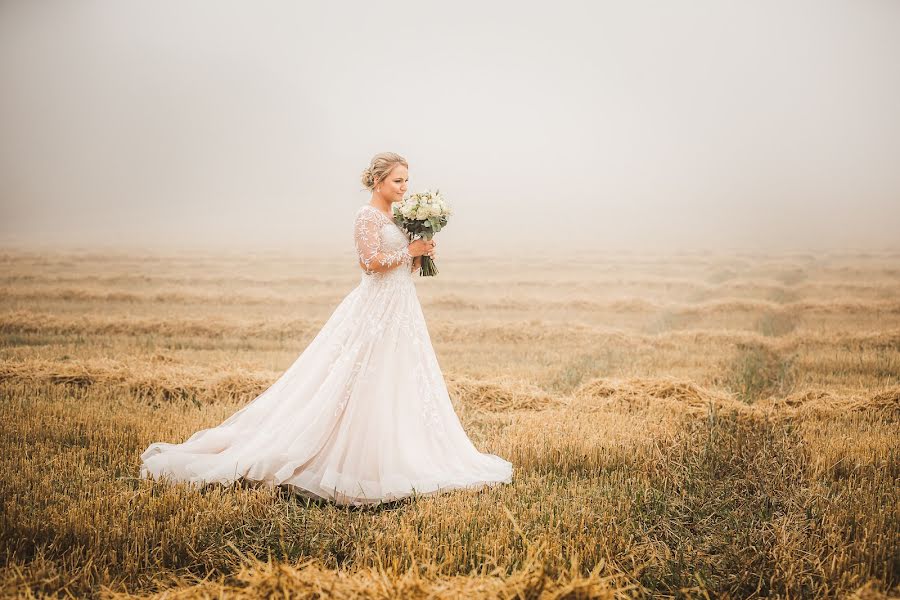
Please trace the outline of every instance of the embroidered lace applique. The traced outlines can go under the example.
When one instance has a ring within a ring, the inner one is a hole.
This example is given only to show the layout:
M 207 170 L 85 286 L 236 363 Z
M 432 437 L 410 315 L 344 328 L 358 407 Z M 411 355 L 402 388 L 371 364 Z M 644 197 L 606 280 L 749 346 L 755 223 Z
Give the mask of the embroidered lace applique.
M 422 401 L 421 419 L 425 426 L 436 434 L 442 437 L 446 435 L 444 423 L 440 416 L 437 404 L 439 402 L 443 388 L 442 382 L 436 381 L 430 367 L 426 368 L 420 361 L 415 368 L 415 374 L 417 382 L 418 391 Z
M 351 396 L 353 388 L 358 382 L 358 376 L 363 363 L 360 351 L 362 344 L 361 342 L 355 342 L 352 346 L 348 346 L 342 343 L 338 345 L 340 349 L 338 353 L 338 357 L 335 361 L 329 368 L 329 374 L 336 368 L 340 368 L 347 364 L 350 360 L 354 361 L 349 374 L 343 383 L 340 393 L 340 398 L 336 406 L 333 414 L 338 417 L 346 406 Z
M 375 267 L 387 267 L 391 268 L 401 265 L 406 265 L 407 270 L 411 270 L 412 258 L 408 250 L 408 241 L 404 232 L 386 215 L 376 208 L 368 204 L 362 206 L 357 212 L 354 224 L 354 239 L 357 252 L 360 261 L 365 267 L 367 273 L 378 273 Z

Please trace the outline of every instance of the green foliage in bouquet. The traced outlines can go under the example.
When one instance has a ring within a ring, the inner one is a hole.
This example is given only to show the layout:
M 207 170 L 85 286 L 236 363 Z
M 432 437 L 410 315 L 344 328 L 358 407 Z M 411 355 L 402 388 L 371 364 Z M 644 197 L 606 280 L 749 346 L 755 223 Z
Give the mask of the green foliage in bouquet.
M 405 231 L 411 240 L 416 239 L 431 240 L 447 223 L 451 211 L 440 194 L 439 189 L 434 192 L 427 190 L 425 192 L 414 194 L 406 198 L 393 208 L 394 222 Z M 439 273 L 431 257 L 422 255 L 421 260 L 421 265 L 419 273 L 422 276 L 433 276 Z

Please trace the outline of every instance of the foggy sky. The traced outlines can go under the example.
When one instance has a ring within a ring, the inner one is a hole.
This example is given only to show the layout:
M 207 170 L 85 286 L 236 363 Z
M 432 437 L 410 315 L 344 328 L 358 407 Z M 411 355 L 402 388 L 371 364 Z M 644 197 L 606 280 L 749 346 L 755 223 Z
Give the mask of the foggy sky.
M 370 198 L 358 178 L 374 153 L 394 150 L 410 162 L 410 191 L 439 187 L 456 210 L 441 238 L 444 248 L 536 253 L 548 249 L 725 249 L 897 248 L 900 211 L 900 2 L 888 0 L 621 2 L 256 2 L 4 1 L 0 13 L 0 243 L 205 245 L 299 249 L 348 247 L 353 212 Z

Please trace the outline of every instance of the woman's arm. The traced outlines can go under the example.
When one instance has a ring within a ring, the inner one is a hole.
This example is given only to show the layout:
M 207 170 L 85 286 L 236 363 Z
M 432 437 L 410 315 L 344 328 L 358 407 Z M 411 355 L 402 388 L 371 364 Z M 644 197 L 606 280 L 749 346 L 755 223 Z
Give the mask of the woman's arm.
M 383 273 L 404 264 L 409 265 L 413 262 L 407 246 L 392 252 L 380 252 L 379 217 L 363 210 L 358 213 L 354 228 L 354 238 L 360 266 L 367 272 L 376 272 Z

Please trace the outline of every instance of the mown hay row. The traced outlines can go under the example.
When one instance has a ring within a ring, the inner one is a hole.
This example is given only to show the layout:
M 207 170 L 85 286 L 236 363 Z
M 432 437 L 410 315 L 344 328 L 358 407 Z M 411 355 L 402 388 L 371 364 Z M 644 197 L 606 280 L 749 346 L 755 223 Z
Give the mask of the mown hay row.
M 693 418 L 707 415 L 712 411 L 726 411 L 748 419 L 802 417 L 815 415 L 865 411 L 878 413 L 889 419 L 900 420 L 900 386 L 875 391 L 867 395 L 859 394 L 836 395 L 826 391 L 802 390 L 784 398 L 770 397 L 753 404 L 743 403 L 727 392 L 705 388 L 691 381 L 668 378 L 593 379 L 578 386 L 570 396 L 553 396 L 528 383 L 501 379 L 488 381 L 447 374 L 446 381 L 451 396 L 462 408 L 498 413 L 512 411 L 536 411 L 568 407 L 585 411 L 612 410 L 619 412 L 660 412 Z M 156 359 L 144 363 L 108 360 L 70 361 L 31 360 L 23 361 L 0 361 L 0 383 L 46 383 L 84 388 L 92 386 L 113 390 L 141 400 L 209 402 L 250 400 L 262 393 L 277 379 L 278 374 L 254 372 L 238 367 L 223 369 L 193 367 L 173 362 L 160 354 Z
M 630 378 L 626 379 L 596 378 L 581 384 L 573 392 L 576 403 L 590 410 L 606 410 L 613 409 L 625 412 L 650 412 L 682 415 L 686 417 L 695 417 L 707 415 L 711 410 L 724 410 L 732 412 L 740 417 L 754 419 L 759 417 L 759 411 L 752 406 L 737 400 L 727 393 L 706 388 L 689 381 L 672 378 Z
M 250 372 L 237 368 L 225 372 L 189 366 L 172 362 L 159 354 L 160 359 L 145 363 L 134 361 L 129 363 L 105 359 L 66 361 L 32 360 L 24 361 L 0 361 L 0 382 L 19 383 L 46 383 L 71 386 L 80 388 L 97 387 L 106 389 L 115 394 L 122 394 L 142 400 L 169 401 L 188 400 L 194 402 L 212 402 L 228 400 L 246 400 L 254 398 L 265 390 L 276 379 L 270 375 Z
M 301 294 L 279 294 L 266 291 L 255 293 L 225 291 L 221 292 L 212 291 L 205 293 L 179 289 L 142 292 L 119 290 L 107 290 L 87 288 L 53 286 L 42 289 L 22 289 L 14 287 L 0 288 L 0 300 L 31 301 L 102 302 L 174 304 L 235 304 L 242 305 L 335 303 L 339 298 L 339 293 Z
M 254 372 L 238 367 L 223 369 L 193 367 L 178 363 L 163 355 L 157 355 L 149 362 L 104 360 L 64 361 L 35 360 L 19 361 L 0 361 L 0 382 L 13 384 L 44 383 L 82 388 L 92 387 L 110 394 L 123 394 L 141 401 L 160 401 L 167 402 L 188 401 L 196 403 L 246 401 L 253 399 L 266 390 L 277 378 L 279 374 Z M 508 380 L 486 381 L 448 375 L 447 386 L 452 399 L 464 408 L 477 411 L 498 412 L 521 410 L 535 411 L 563 405 L 564 401 L 553 397 L 533 385 Z
M 309 319 L 296 319 L 288 318 L 259 321 L 238 321 L 219 318 L 194 319 L 182 318 L 130 317 L 125 318 L 97 315 L 83 315 L 74 317 L 20 310 L 0 315 L 0 334 L 84 335 L 128 335 L 197 336 L 210 338 L 259 336 L 301 336 L 314 332 L 321 324 Z
M 301 286 L 331 284 L 340 279 L 336 276 L 332 277 L 319 277 L 311 275 L 286 275 L 282 276 L 273 274 L 262 277 L 242 274 L 191 274 L 147 273 L 115 272 L 111 273 L 105 268 L 98 272 L 83 272 L 75 274 L 37 273 L 30 269 L 10 270 L 0 277 L 0 282 L 9 283 L 23 283 L 43 285 L 52 284 L 65 284 L 69 286 L 80 284 L 101 285 L 128 285 L 141 284 L 185 286 L 253 285 L 266 286 L 289 285 Z
M 813 301 L 809 300 L 781 303 L 758 300 L 732 299 L 723 299 L 695 304 L 682 305 L 673 307 L 674 311 L 679 314 L 689 315 L 704 314 L 726 314 L 740 312 L 757 312 L 786 313 L 796 315 L 811 314 L 860 314 L 871 313 L 900 314 L 900 302 L 892 301 L 860 300 L 851 298 L 833 299 L 835 300 Z
M 447 384 L 451 397 L 458 399 L 466 408 L 485 411 L 503 413 L 522 410 L 535 411 L 564 406 L 568 403 L 563 399 L 552 396 L 534 385 L 519 381 L 503 380 L 487 381 L 449 375 L 447 379 Z
M 900 386 L 894 386 L 866 395 L 856 394 L 836 395 L 831 392 L 822 390 L 807 390 L 790 394 L 784 398 L 770 397 L 757 404 L 758 408 L 770 414 L 775 414 L 787 417 L 794 416 L 828 416 L 837 413 L 857 413 L 862 412 L 875 413 L 890 421 L 900 421 Z
M 692 382 L 673 378 L 643 379 L 632 378 L 623 380 L 602 378 L 588 381 L 578 387 L 573 393 L 575 404 L 584 406 L 590 410 L 614 409 L 627 412 L 660 412 L 696 417 L 709 415 L 714 411 L 725 411 L 746 419 L 778 419 L 864 412 L 873 413 L 891 421 L 900 421 L 900 386 L 892 387 L 866 394 L 837 395 L 823 390 L 805 390 L 791 394 L 784 398 L 770 397 L 753 404 L 747 404 L 724 392 L 707 389 Z
M 671 347 L 686 343 L 728 345 L 755 343 L 783 351 L 791 351 L 801 347 L 833 347 L 900 351 L 900 329 L 876 331 L 794 331 L 775 337 L 752 331 L 714 329 L 692 329 L 665 331 L 655 334 L 620 331 L 592 325 L 548 323 L 534 320 L 524 322 L 456 321 L 438 320 L 428 325 L 433 337 L 442 342 L 467 342 L 484 341 L 492 343 L 557 342 L 580 340 L 585 344 L 606 346 Z M 68 316 L 27 310 L 18 310 L 0 314 L 0 334 L 15 335 L 33 334 L 46 335 L 121 335 L 125 336 L 146 335 L 217 338 L 232 337 L 278 338 L 312 336 L 321 326 L 321 322 L 313 319 L 275 318 L 263 320 L 225 319 L 220 317 L 203 319 L 146 317 L 122 317 L 95 315 Z
M 743 296 L 749 294 L 783 301 L 840 296 L 870 299 L 888 299 L 900 296 L 900 285 L 892 278 L 885 281 L 850 282 L 841 280 L 808 280 L 797 283 L 777 274 L 773 277 L 742 277 L 711 283 L 701 279 L 666 275 L 644 275 L 639 273 L 607 274 L 597 273 L 589 279 L 553 278 L 552 287 L 582 292 L 639 290 L 712 298 L 738 293 Z M 154 288 L 240 287 L 291 288 L 302 290 L 310 287 L 349 286 L 356 280 L 353 273 L 318 276 L 269 273 L 263 276 L 227 273 L 173 273 L 165 271 L 136 273 L 126 269 L 112 273 L 105 267 L 96 271 L 87 270 L 76 273 L 37 272 L 30 268 L 10 268 L 0 278 L 0 284 L 19 287 L 30 286 L 83 289 L 139 285 Z M 497 280 L 457 277 L 453 280 L 452 289 L 497 292 Z M 512 288 L 519 292 L 532 288 L 547 289 L 548 279 L 517 279 L 509 283 L 504 289 Z
M 659 302 L 638 297 L 602 300 L 591 297 L 574 297 L 559 299 L 517 296 L 493 299 L 444 294 L 432 299 L 425 297 L 423 302 L 435 307 L 450 309 L 483 310 L 511 310 L 534 311 L 538 309 L 561 310 L 585 310 L 620 313 L 653 313 L 663 311 L 685 315 L 700 315 L 757 312 L 787 312 L 791 314 L 900 314 L 900 302 L 893 300 L 864 300 L 853 298 L 840 298 L 818 301 L 808 300 L 782 303 L 738 298 L 725 298 L 697 303 Z M 101 290 L 88 288 L 51 286 L 41 289 L 29 289 L 8 286 L 0 288 L 0 300 L 31 301 L 69 301 L 92 302 L 221 304 L 337 304 L 342 294 L 338 288 L 332 293 L 301 294 L 275 293 L 261 290 L 257 293 L 212 291 L 204 293 L 181 289 L 141 292 L 121 290 Z

